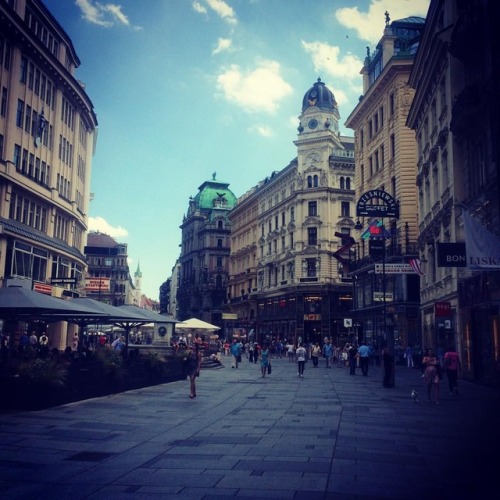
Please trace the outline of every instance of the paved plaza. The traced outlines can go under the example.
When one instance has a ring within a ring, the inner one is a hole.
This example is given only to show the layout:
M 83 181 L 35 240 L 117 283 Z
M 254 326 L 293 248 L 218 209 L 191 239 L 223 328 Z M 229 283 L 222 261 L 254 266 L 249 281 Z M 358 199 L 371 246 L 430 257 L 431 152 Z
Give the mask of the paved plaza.
M 350 376 L 347 368 L 326 369 L 322 358 L 317 369 L 308 361 L 303 380 L 297 376 L 297 366 L 286 359 L 273 360 L 273 374 L 262 379 L 259 366 L 244 360 L 238 369 L 232 369 L 229 358 L 222 358 L 226 368 L 203 370 L 197 384 L 197 398 L 189 399 L 189 381 L 176 382 L 32 412 L 14 411 L 0 413 L 0 498 L 5 499 L 148 499 L 152 498 L 215 499 L 230 497 L 260 499 L 420 499 L 462 499 L 492 498 L 491 492 L 498 489 L 500 402 L 498 391 L 459 380 L 460 396 L 449 396 L 446 379 L 441 382 L 440 405 L 428 404 L 418 369 L 397 366 L 395 389 L 383 388 L 381 367 L 370 367 L 368 377 Z M 420 402 L 415 404 L 409 395 L 412 389 L 419 390 Z

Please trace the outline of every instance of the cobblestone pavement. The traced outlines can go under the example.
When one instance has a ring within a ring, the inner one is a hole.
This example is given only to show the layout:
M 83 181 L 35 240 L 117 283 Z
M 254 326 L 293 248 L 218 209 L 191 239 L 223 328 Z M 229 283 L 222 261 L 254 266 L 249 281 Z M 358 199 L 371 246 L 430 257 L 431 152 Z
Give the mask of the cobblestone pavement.
M 307 362 L 304 378 L 297 377 L 297 366 L 284 358 L 273 361 L 273 373 L 262 379 L 259 366 L 244 360 L 239 369 L 232 369 L 228 358 L 223 358 L 225 369 L 203 371 L 197 383 L 198 397 L 190 399 L 188 381 L 175 382 L 34 412 L 0 412 L 0 495 L 2 499 L 129 499 L 172 498 L 185 499 L 256 498 L 339 499 L 463 499 L 491 498 L 492 486 L 498 491 L 500 400 L 498 391 L 459 380 L 460 396 L 448 396 L 446 379 L 441 382 L 440 405 L 428 404 L 419 370 L 397 367 L 395 388 L 385 389 L 380 367 L 371 367 L 368 376 L 350 376 L 346 368 L 326 368 L 322 359 L 318 368 Z M 420 402 L 415 404 L 410 396 L 411 389 L 419 390 Z

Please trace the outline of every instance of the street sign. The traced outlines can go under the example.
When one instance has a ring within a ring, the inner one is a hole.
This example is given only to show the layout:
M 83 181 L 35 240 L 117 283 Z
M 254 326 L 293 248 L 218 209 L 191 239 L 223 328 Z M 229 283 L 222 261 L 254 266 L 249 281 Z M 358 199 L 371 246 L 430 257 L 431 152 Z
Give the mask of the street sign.
M 351 318 L 344 318 L 344 326 L 345 328 L 349 328 L 353 326 L 353 323 Z
M 384 272 L 384 266 L 385 268 L 385 274 L 416 274 L 415 270 L 412 267 L 409 263 L 394 263 L 396 264 L 390 263 L 391 264 L 386 263 L 385 266 L 381 263 L 377 263 L 375 266 L 375 273 L 380 274 Z
M 51 284 L 54 285 L 63 285 L 65 284 L 76 285 L 77 281 L 77 278 L 51 278 Z

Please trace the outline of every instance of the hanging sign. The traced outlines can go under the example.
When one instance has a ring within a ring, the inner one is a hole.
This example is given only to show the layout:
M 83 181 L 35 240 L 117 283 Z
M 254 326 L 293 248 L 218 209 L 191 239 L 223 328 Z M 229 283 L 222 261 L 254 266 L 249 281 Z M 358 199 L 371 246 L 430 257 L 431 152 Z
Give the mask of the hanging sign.
M 356 211 L 356 216 L 379 217 L 384 217 L 399 218 L 399 206 L 395 199 L 388 193 L 380 189 L 376 189 L 365 192 L 358 201 Z

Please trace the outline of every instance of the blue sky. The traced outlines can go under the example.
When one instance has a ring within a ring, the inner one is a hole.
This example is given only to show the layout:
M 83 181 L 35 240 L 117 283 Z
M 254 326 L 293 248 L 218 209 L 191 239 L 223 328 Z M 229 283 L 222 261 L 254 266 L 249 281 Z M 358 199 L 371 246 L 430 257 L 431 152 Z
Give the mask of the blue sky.
M 178 256 L 181 233 L 179 227 L 187 210 L 189 197 L 196 195 L 199 186 L 215 172 L 218 180 L 228 182 L 233 193 L 239 197 L 272 172 L 283 168 L 296 156 L 295 141 L 303 96 L 319 76 L 332 91 L 339 105 L 343 134 L 354 135 L 342 125 L 355 106 L 362 91 L 361 69 L 368 45 L 373 50 L 383 33 L 386 9 L 392 21 L 412 15 L 426 17 L 429 0 L 176 0 L 42 0 L 71 38 L 81 62 L 75 77 L 83 82 L 97 114 L 99 125 L 96 153 L 93 159 L 89 226 L 127 244 L 132 275 L 139 264 L 143 275 L 142 291 L 151 298 L 157 299 L 159 286 L 168 278 Z

